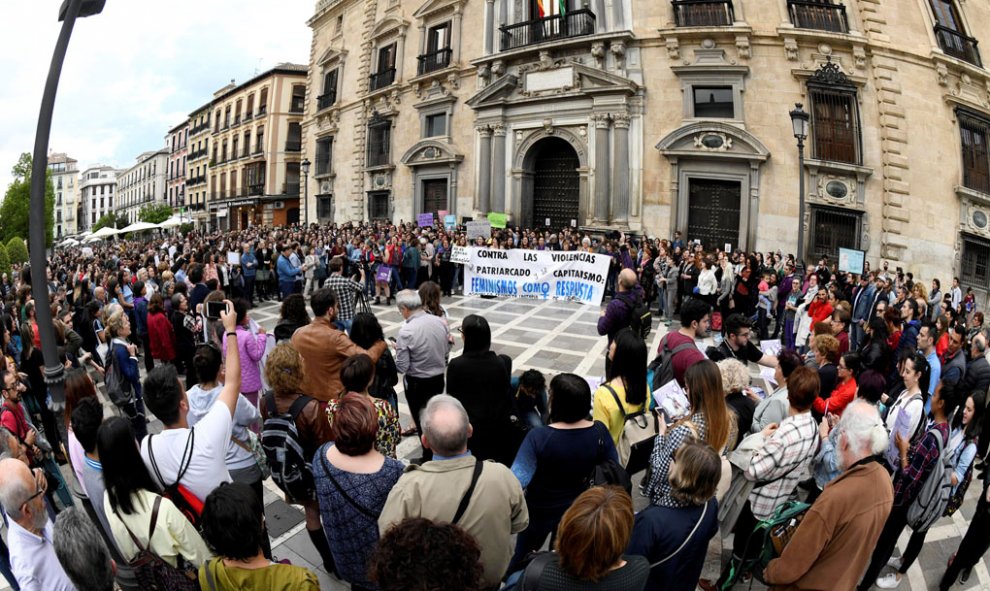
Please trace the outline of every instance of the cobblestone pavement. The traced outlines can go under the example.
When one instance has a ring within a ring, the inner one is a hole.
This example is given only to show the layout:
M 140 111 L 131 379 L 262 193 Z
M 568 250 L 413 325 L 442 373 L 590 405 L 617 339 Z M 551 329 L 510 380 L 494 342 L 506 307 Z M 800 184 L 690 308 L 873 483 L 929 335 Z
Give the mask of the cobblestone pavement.
M 600 313 L 599 309 L 578 304 L 453 296 L 444 300 L 453 332 L 466 315 L 478 313 L 486 317 L 492 328 L 492 346 L 494 350 L 512 357 L 516 374 L 531 367 L 550 375 L 566 371 L 588 376 L 603 376 L 604 370 L 605 338 L 597 336 L 596 323 Z M 348 585 L 327 574 L 320 565 L 320 560 L 305 531 L 302 508 L 286 504 L 279 490 L 270 479 L 265 484 L 266 515 L 275 557 L 309 568 L 319 576 L 323 591 L 349 590 Z M 949 557 L 955 552 L 975 509 L 979 486 L 976 482 L 970 489 L 966 503 L 952 518 L 944 518 L 929 532 L 924 549 L 899 588 L 914 591 L 936 589 Z M 394 307 L 374 306 L 374 310 L 385 331 L 386 337 L 395 335 L 402 321 L 401 315 Z M 958 585 L 953 589 L 990 589 L 990 563 L 986 557 L 976 567 L 967 585 Z M 278 320 L 278 302 L 265 302 L 250 312 L 251 316 L 270 331 Z M 418 439 L 407 436 L 397 450 L 401 459 L 419 457 Z M 413 424 L 399 382 L 400 412 L 403 427 Z M 667 329 L 659 322 L 651 336 L 651 357 L 656 350 L 660 339 Z M 899 548 L 905 549 L 910 532 L 906 530 L 899 542 Z M 635 501 L 637 510 L 645 506 L 646 502 L 637 492 Z M 162 424 L 153 420 L 150 431 L 159 432 Z M 458 340 L 451 355 L 459 355 L 462 344 Z M 750 586 L 739 584 L 737 588 L 744 589 Z M 756 582 L 754 589 L 764 588 Z

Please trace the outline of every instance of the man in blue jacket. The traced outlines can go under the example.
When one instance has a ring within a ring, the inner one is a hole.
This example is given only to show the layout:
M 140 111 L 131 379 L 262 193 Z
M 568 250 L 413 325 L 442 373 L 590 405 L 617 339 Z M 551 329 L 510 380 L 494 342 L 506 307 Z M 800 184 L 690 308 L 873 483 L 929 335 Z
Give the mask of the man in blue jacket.
M 876 289 L 869 274 L 864 273 L 860 279 L 860 284 L 856 289 L 852 304 L 852 314 L 850 332 L 850 350 L 853 351 L 857 350 L 862 341 L 864 334 L 864 327 L 868 322 L 872 314 L 872 307 L 876 293 Z
M 280 301 L 294 292 L 295 284 L 302 271 L 301 267 L 294 266 L 290 261 L 289 257 L 292 253 L 292 246 L 288 243 L 283 246 L 281 255 L 278 259 L 276 267 L 280 294 Z
M 258 262 L 251 247 L 250 243 L 245 242 L 242 247 L 242 252 L 240 260 L 242 269 L 242 274 L 244 279 L 243 296 L 246 299 L 253 305 L 254 286 L 257 270 Z

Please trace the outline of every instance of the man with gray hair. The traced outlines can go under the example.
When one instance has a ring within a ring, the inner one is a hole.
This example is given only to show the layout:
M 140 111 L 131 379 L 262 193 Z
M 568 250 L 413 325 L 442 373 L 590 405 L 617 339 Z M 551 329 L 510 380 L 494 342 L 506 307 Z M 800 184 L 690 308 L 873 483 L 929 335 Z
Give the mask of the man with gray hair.
M 54 527 L 52 543 L 57 558 L 68 577 L 75 585 L 78 591 L 113 591 L 116 566 L 105 543 L 95 525 L 83 511 L 76 507 L 69 507 L 57 516 Z
M 52 545 L 53 529 L 46 510 L 44 496 L 47 486 L 46 477 L 40 469 L 32 472 L 24 462 L 13 458 L 0 459 L 0 502 L 9 518 L 9 529 L 7 542 L 9 546 L 11 570 L 21 591 L 74 591 L 75 587 L 66 575 L 58 561 Z
M 843 473 L 828 484 L 820 496 L 810 508 L 780 557 L 770 562 L 764 573 L 765 581 L 775 587 L 805 589 L 852 589 L 860 582 L 893 504 L 893 490 L 890 477 L 883 464 L 882 455 L 887 446 L 887 432 L 875 406 L 863 400 L 857 400 L 847 407 L 835 428 L 839 431 L 836 441 L 836 451 Z
M 528 510 L 520 483 L 508 468 L 495 462 L 482 462 L 472 456 L 466 445 L 473 431 L 466 411 L 458 400 L 448 395 L 441 394 L 430 398 L 422 414 L 422 445 L 433 450 L 433 460 L 419 466 L 411 464 L 392 489 L 379 517 L 379 529 L 383 533 L 392 525 L 410 516 L 454 523 L 463 528 L 477 540 L 481 548 L 481 560 L 484 568 L 483 589 L 497 589 L 510 561 L 512 553 L 511 535 L 525 529 L 529 522 Z
M 396 303 L 404 321 L 398 332 L 395 343 L 395 360 L 397 371 L 404 374 L 404 391 L 417 431 L 423 434 L 420 417 L 421 411 L 431 397 L 444 391 L 445 384 L 444 377 L 446 362 L 451 346 L 450 334 L 446 321 L 425 311 L 419 292 L 407 288 L 396 295 Z M 424 444 L 423 451 L 423 461 L 429 461 L 432 455 L 430 448 Z

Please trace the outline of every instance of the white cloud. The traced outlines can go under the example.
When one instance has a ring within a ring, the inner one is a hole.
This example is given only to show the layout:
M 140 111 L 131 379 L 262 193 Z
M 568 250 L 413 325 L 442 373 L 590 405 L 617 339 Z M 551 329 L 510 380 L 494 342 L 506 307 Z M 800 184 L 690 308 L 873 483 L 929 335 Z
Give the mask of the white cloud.
M 61 76 L 49 146 L 52 151 L 66 152 L 79 161 L 80 168 L 99 163 L 126 168 L 140 152 L 164 146 L 164 135 L 192 111 L 209 101 L 213 92 L 234 79 L 240 82 L 281 62 L 308 63 L 312 31 L 305 25 L 316 3 L 298 0 L 276 3 L 265 0 L 170 0 L 162 3 L 145 0 L 108 0 L 103 13 L 76 22 Z M 0 28 L 0 70 L 7 85 L 0 93 L 0 197 L 10 181 L 10 169 L 22 152 L 32 152 L 41 97 L 58 32 L 57 12 L 62 0 L 23 0 L 4 2 L 4 14 Z

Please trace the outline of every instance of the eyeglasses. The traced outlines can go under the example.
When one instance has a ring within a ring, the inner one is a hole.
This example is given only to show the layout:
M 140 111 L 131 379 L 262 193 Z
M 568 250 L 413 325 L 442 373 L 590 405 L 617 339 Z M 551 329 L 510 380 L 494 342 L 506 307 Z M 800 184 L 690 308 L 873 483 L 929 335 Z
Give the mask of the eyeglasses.
M 28 505 L 31 501 L 45 493 L 47 489 L 47 478 L 44 472 L 40 468 L 36 468 L 32 472 L 36 485 L 36 492 L 26 499 L 21 506 Z

